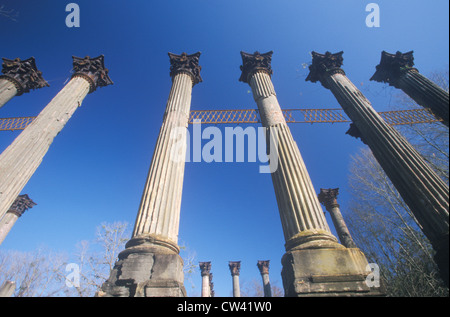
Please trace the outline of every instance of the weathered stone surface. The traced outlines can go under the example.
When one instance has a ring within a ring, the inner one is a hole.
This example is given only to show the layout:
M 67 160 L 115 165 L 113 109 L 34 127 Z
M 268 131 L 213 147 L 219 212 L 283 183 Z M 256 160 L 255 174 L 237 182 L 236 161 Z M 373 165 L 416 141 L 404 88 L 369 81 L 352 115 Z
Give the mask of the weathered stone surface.
M 326 209 L 330 214 L 337 233 L 340 241 L 345 247 L 350 248 L 356 248 L 356 245 L 353 240 L 340 210 L 340 206 L 337 202 L 337 196 L 339 191 L 338 187 L 334 189 L 320 189 L 320 192 L 318 196 L 319 200 L 326 208 Z
M 269 276 L 269 271 L 270 261 L 266 260 L 267 261 L 259 261 L 257 262 L 257 266 L 260 272 L 262 279 L 264 295 L 264 297 L 272 297 L 272 293 L 270 281 Z
M 18 58 L 13 60 L 5 58 L 3 58 L 2 71 L 2 75 L 0 75 L 0 79 L 8 80 L 15 85 L 16 89 L 16 95 L 19 96 L 32 90 L 41 88 L 49 86 L 42 76 L 42 72 L 37 69 L 36 64 L 34 57 L 29 58 L 25 60 Z
M 287 125 L 276 95 L 270 76 L 272 72 L 270 63 L 272 52 L 264 54 L 256 53 L 252 55 L 240 52 L 243 60 L 241 81 L 248 82 L 253 92 L 253 97 L 257 104 L 261 119 L 262 125 L 268 129 L 268 138 L 272 138 L 277 146 L 278 165 L 275 171 L 271 174 L 286 243 L 286 250 L 297 247 L 303 243 L 316 243 L 322 245 L 327 242 L 330 246 L 337 245 L 337 239 L 331 234 L 307 170 L 297 145 L 294 140 Z
M 210 297 L 211 295 L 211 286 L 212 274 L 210 273 L 211 267 L 211 262 L 200 262 L 199 265 L 201 271 L 202 281 L 202 291 L 201 296 L 204 297 Z
M 16 287 L 16 283 L 11 281 L 5 281 L 0 287 L 0 297 L 11 297 L 14 293 Z
M 285 248 L 287 252 L 283 258 L 283 282 L 286 296 L 307 296 L 313 294 L 320 294 L 326 296 L 338 294 L 357 294 L 369 292 L 361 286 L 363 273 L 350 254 L 344 246 L 338 243 L 336 238 L 331 233 L 300 152 L 285 121 L 270 78 L 271 72 L 270 63 L 272 52 L 265 57 L 255 53 L 253 57 L 242 53 L 243 61 L 241 81 L 248 82 L 252 89 L 253 96 L 257 104 L 263 125 L 268 131 L 268 137 L 276 139 L 277 149 L 278 167 L 271 174 L 286 243 Z M 334 73 L 340 73 L 341 54 L 330 55 L 331 60 L 322 66 Z M 318 71 L 311 79 L 315 80 L 322 80 Z M 366 261 L 361 252 L 356 249 L 355 254 L 359 254 L 362 262 Z M 312 276 L 316 279 L 312 283 L 307 284 L 306 279 Z M 334 279 L 344 278 L 337 287 Z M 318 278 L 325 276 L 325 280 Z M 346 288 L 350 292 L 343 292 Z
M 16 85 L 12 82 L 8 80 L 0 78 L 0 108 L 2 107 L 15 96 L 17 95 L 17 90 Z
M 414 66 L 414 62 L 413 51 L 405 53 L 398 52 L 395 54 L 391 54 L 384 51 L 382 53 L 380 64 L 376 66 L 376 71 L 370 80 L 379 82 L 383 82 L 402 90 L 420 105 L 431 110 L 439 119 L 443 119 L 443 124 L 449 127 L 449 93 L 421 74 Z
M 181 257 L 177 254 L 164 253 L 154 249 L 147 252 L 132 253 L 126 252 L 125 256 L 119 256 L 120 260 L 116 262 L 108 280 L 103 284 L 102 288 L 103 294 L 98 296 L 109 297 L 182 297 L 187 295 L 183 283 L 184 277 L 182 269 L 183 263 Z
M 328 53 L 324 55 L 313 53 L 313 63 L 310 68 L 312 73 L 308 80 L 318 78 L 324 87 L 330 89 L 348 116 L 356 126 L 362 138 L 372 151 L 375 157 L 414 215 L 416 220 L 424 233 L 430 240 L 437 254 L 435 259 L 441 271 L 443 278 L 448 285 L 448 271 L 449 265 L 448 261 L 449 207 L 449 187 L 430 167 L 413 146 L 394 128 L 387 124 L 373 108 L 368 100 L 346 76 L 344 72 L 334 68 L 329 68 L 320 64 L 327 64 L 327 58 L 331 58 L 332 54 Z
M 87 75 L 82 75 L 81 70 L 76 70 L 75 74 L 69 82 L 52 100 L 33 121 L 13 142 L 0 156 L 0 218 L 4 215 L 17 197 L 36 170 L 47 152 L 55 137 L 61 132 L 65 125 L 82 103 L 87 94 L 92 90 L 92 79 L 90 76 L 103 76 L 105 71 L 101 62 L 99 69 L 98 60 L 94 65 L 95 70 L 91 70 Z
M 186 54 L 176 55 L 169 53 L 171 65 L 172 86 L 167 103 L 162 124 L 144 188 L 131 240 L 127 242 L 126 248 L 120 255 L 116 267 L 111 273 L 110 277 L 103 286 L 103 296 L 187 296 L 183 284 L 183 267 L 181 258 L 178 254 L 180 250 L 177 244 L 178 238 L 181 203 L 184 174 L 186 149 L 186 137 L 193 85 L 201 80 L 199 72 L 201 68 L 198 64 L 199 53 L 191 55 Z
M 203 81 L 200 75 L 201 67 L 199 64 L 199 58 L 201 54 L 200 52 L 193 54 L 189 55 L 184 52 L 180 56 L 172 53 L 168 53 L 170 60 L 171 65 L 170 68 L 170 75 L 173 79 L 178 73 L 186 73 L 190 75 L 192 80 L 192 84 L 193 86 Z
M 104 61 L 104 55 L 101 55 L 95 58 L 92 58 L 88 56 L 81 58 L 73 56 L 73 73 L 72 78 L 81 77 L 87 80 L 90 84 L 90 88 L 89 93 L 93 92 L 99 87 L 103 87 L 114 84 L 108 75 L 109 71 L 105 66 Z
M 28 195 L 24 194 L 19 196 L 14 202 L 8 211 L 0 220 L 0 244 L 2 243 L 18 219 L 20 217 L 24 214 L 26 210 L 36 205 L 36 203 L 31 200 Z
M 335 249 L 315 249 L 297 250 L 288 252 L 283 256 L 282 261 L 283 266 L 282 273 L 282 277 L 286 297 L 331 296 L 379 296 L 383 294 L 380 288 L 370 287 L 366 284 L 366 278 L 370 272 L 366 271 L 367 261 L 363 253 L 358 249 L 349 248 Z
M 240 288 L 239 277 L 240 273 L 241 263 L 240 261 L 230 261 L 229 263 L 229 267 L 232 277 L 233 297 L 240 297 Z
M 48 150 L 54 139 L 62 129 L 78 108 L 89 91 L 89 82 L 81 78 L 74 78 L 68 83 L 46 107 L 41 112 L 34 120 L 12 143 L 0 156 L 0 217 L 4 215 L 18 196 L 38 167 Z

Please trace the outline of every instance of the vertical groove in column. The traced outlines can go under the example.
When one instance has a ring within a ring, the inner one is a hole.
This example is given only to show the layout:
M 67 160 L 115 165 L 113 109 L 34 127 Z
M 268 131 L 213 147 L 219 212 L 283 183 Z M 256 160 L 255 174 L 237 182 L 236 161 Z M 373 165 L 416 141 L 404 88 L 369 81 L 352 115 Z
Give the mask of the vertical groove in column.
M 444 120 L 444 124 L 448 126 L 449 124 L 449 93 L 444 90 L 414 69 L 412 69 L 399 78 L 395 85 L 400 88 L 416 102 L 423 107 L 431 109 L 434 114 Z
M 384 170 L 423 228 L 425 233 L 430 240 L 435 241 L 441 238 L 443 234 L 448 233 L 448 187 L 428 165 L 421 156 L 395 129 L 391 127 L 377 114 L 368 101 L 357 89 L 346 76 L 338 73 L 329 77 L 327 82 L 344 110 L 350 118 L 357 126 L 368 145 Z
M 176 162 L 171 159 L 171 151 L 175 145 L 180 142 L 179 139 L 173 138 L 171 133 L 173 129 L 187 129 L 188 117 L 190 109 L 192 86 L 193 83 L 190 75 L 183 73 L 179 73 L 174 77 L 165 112 L 162 126 L 158 138 L 156 147 L 153 156 L 137 217 L 133 235 L 135 237 L 148 234 L 161 237 L 177 243 L 182 191 L 182 186 L 184 175 L 184 155 L 181 161 Z M 183 131 L 182 139 L 183 144 L 181 154 L 185 153 L 186 149 L 186 144 L 184 141 L 187 133 Z
M 297 247 L 300 243 L 312 241 L 315 237 L 319 240 L 324 239 L 333 242 L 337 241 L 330 231 L 306 168 L 297 145 L 293 139 L 277 101 L 275 91 L 269 75 L 263 71 L 258 71 L 250 78 L 249 83 L 252 89 L 254 98 L 257 103 L 264 127 L 269 129 L 269 137 L 273 138 L 277 134 L 278 156 L 278 166 L 272 177 L 276 197 L 285 239 L 287 243 L 286 248 Z M 304 240 L 305 236 L 313 239 Z
M 2 78 L 0 78 L 0 108 L 1 108 L 17 94 L 17 89 L 15 85 L 10 81 Z
M 36 118 L 14 141 L 0 156 L 0 217 L 7 211 L 38 167 L 57 134 L 61 131 L 67 122 L 79 106 L 89 91 L 91 85 L 85 79 L 76 77 L 72 79 L 44 109 Z

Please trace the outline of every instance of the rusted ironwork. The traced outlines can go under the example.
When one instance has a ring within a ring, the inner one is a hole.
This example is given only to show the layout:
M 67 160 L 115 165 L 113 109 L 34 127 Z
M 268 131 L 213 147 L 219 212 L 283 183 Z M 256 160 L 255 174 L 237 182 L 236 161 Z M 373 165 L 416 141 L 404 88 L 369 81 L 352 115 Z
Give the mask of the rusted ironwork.
M 234 110 L 194 110 L 190 111 L 189 124 L 201 123 L 202 124 L 250 124 L 261 123 L 258 110 L 254 109 L 238 109 Z M 351 122 L 342 109 L 284 109 L 283 112 L 287 123 L 346 123 Z M 402 125 L 439 122 L 443 119 L 436 118 L 430 110 L 426 109 L 413 109 L 411 110 L 403 110 L 379 112 L 380 116 L 390 125 Z M 23 130 L 33 121 L 35 117 L 19 117 L 17 118 L 0 118 L 0 131 L 8 131 Z

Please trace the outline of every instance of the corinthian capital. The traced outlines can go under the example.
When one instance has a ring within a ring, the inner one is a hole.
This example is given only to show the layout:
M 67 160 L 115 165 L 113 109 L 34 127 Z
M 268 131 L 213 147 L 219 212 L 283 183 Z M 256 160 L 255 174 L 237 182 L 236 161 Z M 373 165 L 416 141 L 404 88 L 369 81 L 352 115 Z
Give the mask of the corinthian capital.
M 37 204 L 31 200 L 28 195 L 24 194 L 25 195 L 19 195 L 14 202 L 8 211 L 10 213 L 14 213 L 17 217 L 21 217 L 25 212 L 27 210 L 31 208 Z
M 72 77 L 81 77 L 89 81 L 90 85 L 90 89 L 89 93 L 93 92 L 99 87 L 103 87 L 109 85 L 113 83 L 108 74 L 109 70 L 105 68 L 104 61 L 104 54 L 94 58 L 87 56 L 83 58 L 73 56 L 73 71 L 74 73 Z
M 210 275 L 211 275 L 210 270 L 211 272 L 211 262 L 200 262 L 199 265 L 201 272 L 201 276 Z
M 168 53 L 170 60 L 170 76 L 173 78 L 176 74 L 181 73 L 186 73 L 190 75 L 192 79 L 194 85 L 195 85 L 203 81 L 200 75 L 201 67 L 199 64 L 199 58 L 201 54 L 200 52 L 191 55 L 187 55 L 184 51 L 181 55 L 171 54 L 173 53 Z
M 310 72 L 305 81 L 310 81 L 314 83 L 320 81 L 325 88 L 327 88 L 325 80 L 326 76 L 330 76 L 337 73 L 346 74 L 341 68 L 343 61 L 343 51 L 333 54 L 327 51 L 324 55 L 313 51 L 311 54 L 312 56 L 312 63 L 309 67 Z
M 380 64 L 376 66 L 376 71 L 370 80 L 380 82 L 388 83 L 393 86 L 396 86 L 395 82 L 408 70 L 416 70 L 414 67 L 413 69 L 414 63 L 413 51 L 405 53 L 398 52 L 395 54 L 390 54 L 383 50 L 381 58 Z
M 29 58 L 25 60 L 18 58 L 13 60 L 5 58 L 3 58 L 2 69 L 2 75 L 0 75 L 0 78 L 6 79 L 14 83 L 16 87 L 17 91 L 17 96 L 27 93 L 32 89 L 37 89 L 45 87 L 49 85 L 42 76 L 42 72 L 37 69 L 34 57 Z
M 235 275 L 239 276 L 240 272 L 240 261 L 230 261 L 229 264 L 230 271 L 232 276 L 236 276 Z
M 259 261 L 257 262 L 257 266 L 261 274 L 269 274 L 269 271 L 270 261 L 268 260 L 264 261 Z
M 255 72 L 260 70 L 264 71 L 271 76 L 273 73 L 271 66 L 271 62 L 273 51 L 268 52 L 263 54 L 261 54 L 257 51 L 253 54 L 246 53 L 241 51 L 242 63 L 240 67 L 242 73 L 239 81 L 246 83 L 249 83 L 250 78 Z
M 334 188 L 336 189 L 320 189 L 320 192 L 318 196 L 319 202 L 323 204 L 326 208 L 328 210 L 334 207 L 335 206 L 339 206 L 337 202 L 337 197 L 339 192 L 339 188 Z

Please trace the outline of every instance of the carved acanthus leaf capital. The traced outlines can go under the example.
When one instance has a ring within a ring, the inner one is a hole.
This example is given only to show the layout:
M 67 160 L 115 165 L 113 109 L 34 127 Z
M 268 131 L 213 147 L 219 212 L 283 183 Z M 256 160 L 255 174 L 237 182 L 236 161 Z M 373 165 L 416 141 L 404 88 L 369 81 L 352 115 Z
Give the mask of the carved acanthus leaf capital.
M 269 271 L 270 261 L 268 260 L 264 261 L 259 261 L 257 262 L 257 266 L 261 274 L 269 274 Z
M 334 188 L 336 189 L 320 189 L 320 192 L 318 196 L 319 202 L 323 204 L 326 208 L 328 210 L 336 206 L 339 206 L 337 202 L 337 197 L 339 193 L 339 188 Z
M 240 261 L 230 261 L 229 264 L 230 271 L 232 276 L 239 276 L 240 272 Z
M 380 82 L 388 83 L 393 86 L 396 86 L 396 81 L 406 72 L 410 70 L 418 71 L 414 67 L 414 60 L 413 51 L 405 53 L 398 52 L 395 54 L 390 54 L 383 50 L 381 58 L 380 64 L 376 66 L 376 71 L 370 80 Z
M 42 72 L 37 69 L 36 64 L 34 57 L 29 58 L 25 60 L 18 58 L 13 60 L 5 58 L 3 58 L 2 69 L 2 75 L 0 75 L 0 78 L 6 79 L 14 83 L 16 87 L 17 91 L 17 96 L 27 93 L 32 89 L 37 89 L 50 86 L 49 85 L 42 76 Z
M 193 82 L 193 86 L 203 81 L 200 75 L 201 67 L 199 64 L 199 58 L 201 54 L 200 52 L 191 55 L 187 55 L 184 51 L 181 55 L 171 54 L 173 53 L 168 53 L 170 60 L 170 76 L 173 78 L 176 74 L 181 73 L 188 73 L 191 77 Z
M 211 267 L 211 262 L 200 262 L 199 265 L 201 272 L 201 276 L 209 276 L 212 274 L 210 273 Z
M 10 213 L 14 213 L 17 217 L 21 217 L 25 212 L 27 210 L 33 207 L 37 204 L 31 200 L 27 194 L 23 194 L 25 195 L 19 195 L 14 202 L 8 211 Z
M 260 71 L 265 71 L 270 77 L 273 73 L 271 66 L 271 63 L 273 51 L 268 52 L 263 54 L 261 54 L 257 51 L 253 54 L 246 53 L 241 51 L 242 63 L 239 70 L 243 71 L 239 80 L 240 81 L 245 83 L 249 83 L 250 78 L 255 72 Z
M 95 58 L 91 58 L 87 56 L 83 58 L 73 56 L 73 71 L 74 73 L 72 77 L 80 77 L 84 78 L 90 82 L 90 89 L 89 93 L 93 92 L 99 87 L 104 87 L 113 84 L 113 83 L 108 74 L 109 70 L 105 68 L 104 61 L 104 55 L 101 55 Z
M 310 72 L 305 81 L 310 81 L 314 83 L 320 81 L 322 85 L 326 88 L 328 88 L 324 79 L 328 76 L 338 73 L 346 75 L 345 73 L 341 68 L 343 61 L 343 51 L 333 54 L 327 51 L 324 55 L 313 51 L 311 52 L 312 58 L 312 63 L 309 67 Z

